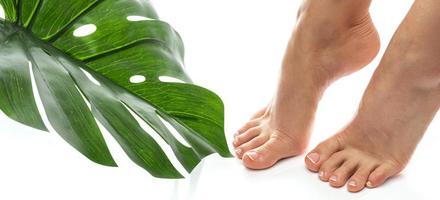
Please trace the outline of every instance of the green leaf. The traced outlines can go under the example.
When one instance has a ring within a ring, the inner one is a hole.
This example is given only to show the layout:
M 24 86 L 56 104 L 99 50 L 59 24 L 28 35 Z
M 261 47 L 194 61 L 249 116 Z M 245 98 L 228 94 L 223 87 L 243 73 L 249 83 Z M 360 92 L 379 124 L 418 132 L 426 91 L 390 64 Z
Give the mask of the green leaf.
M 215 94 L 208 90 L 193 84 L 185 72 L 183 65 L 184 48 L 180 36 L 166 23 L 160 20 L 149 2 L 145 0 L 0 0 L 6 15 L 6 21 L 0 20 L 0 109 L 12 119 L 38 129 L 47 130 L 35 100 L 34 91 L 38 92 L 47 118 L 51 126 L 60 136 L 81 153 L 94 162 L 109 166 L 116 166 L 98 126 L 97 120 L 107 129 L 133 161 L 156 177 L 167 178 L 178 178 L 183 177 L 167 156 L 152 134 L 157 134 L 171 149 L 184 168 L 189 172 L 206 156 L 216 152 L 225 157 L 231 156 L 228 149 L 224 135 L 224 108 L 221 99 Z M 184 142 L 174 134 L 179 134 Z M 143 125 L 151 126 L 146 130 Z
M 6 19 L 11 22 L 16 22 L 18 17 L 18 0 L 0 0 L 0 6 L 1 4 L 3 8 L 6 16 Z

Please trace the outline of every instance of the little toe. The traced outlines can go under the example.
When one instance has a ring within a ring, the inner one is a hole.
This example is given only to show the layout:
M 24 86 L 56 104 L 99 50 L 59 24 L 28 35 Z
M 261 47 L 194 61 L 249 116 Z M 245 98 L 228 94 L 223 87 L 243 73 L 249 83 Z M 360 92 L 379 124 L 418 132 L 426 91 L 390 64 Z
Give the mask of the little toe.
M 350 179 L 348 182 L 347 186 L 347 190 L 351 192 L 358 192 L 365 188 L 366 183 L 371 172 L 374 170 L 375 166 L 373 165 L 368 166 L 366 165 L 362 165 L 364 166 L 360 166 L 358 170 L 355 173 Z
M 345 162 L 339 167 L 339 168 L 334 171 L 329 179 L 329 182 L 331 186 L 336 187 L 340 187 L 344 186 L 347 181 L 349 177 L 351 177 L 356 170 L 359 163 L 349 160 Z
M 317 172 L 320 168 L 320 167 L 333 153 L 337 152 L 340 148 L 340 146 L 338 140 L 331 138 L 320 144 L 306 156 L 305 161 L 306 165 L 309 170 L 313 172 Z
M 272 166 L 279 160 L 285 157 L 286 157 L 285 152 L 285 148 L 282 143 L 273 138 L 270 138 L 267 142 L 259 147 L 244 154 L 243 158 L 243 162 L 245 166 L 251 169 L 264 169 L 268 168 Z
M 238 147 L 243 144 L 250 141 L 251 140 L 256 137 L 261 133 L 261 128 L 257 126 L 249 129 L 245 132 L 241 134 L 234 137 L 233 145 L 235 148 Z
M 235 149 L 235 150 L 237 157 L 241 159 L 245 153 L 256 148 L 257 148 L 267 142 L 269 138 L 267 136 L 263 135 L 258 135 L 260 136 L 255 137 L 249 141 L 241 145 Z
M 399 173 L 400 172 L 400 168 L 396 167 L 397 166 L 387 163 L 383 163 L 373 171 L 370 175 L 366 184 L 367 187 L 369 188 L 373 188 L 377 187 L 381 185 L 389 178 Z
M 344 153 L 342 152 L 337 152 L 332 155 L 327 160 L 322 163 L 320 168 L 319 171 L 319 178 L 323 181 L 327 182 L 334 171 L 340 167 L 344 162 L 346 158 Z

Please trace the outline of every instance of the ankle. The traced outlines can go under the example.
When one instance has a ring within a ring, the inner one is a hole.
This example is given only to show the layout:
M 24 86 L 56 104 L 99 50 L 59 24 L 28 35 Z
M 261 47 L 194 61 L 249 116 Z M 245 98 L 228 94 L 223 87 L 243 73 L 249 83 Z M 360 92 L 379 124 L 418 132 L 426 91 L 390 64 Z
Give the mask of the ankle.
M 300 94 L 302 90 L 306 94 L 321 96 L 325 90 L 331 83 L 333 79 L 331 73 L 325 70 L 325 68 L 320 67 L 321 62 L 318 55 L 315 56 L 311 55 L 303 55 L 311 58 L 306 60 L 315 60 L 310 63 L 305 64 L 300 62 L 299 59 L 295 59 L 294 57 L 286 56 L 283 62 L 282 67 L 280 80 L 282 85 L 291 85 L 288 87 L 293 88 Z M 312 67 L 302 68 L 294 65 L 303 66 L 310 66 Z M 318 102 L 309 102 L 313 104 Z M 297 82 L 301 82 L 301 84 L 297 84 Z M 295 79 L 297 81 L 291 81 Z M 313 91 L 313 94 L 309 93 Z
M 384 60 L 382 65 L 383 71 L 387 71 L 387 73 L 394 74 L 394 79 L 400 86 L 417 91 L 423 91 L 428 93 L 440 91 L 440 67 L 438 67 L 439 63 L 436 62 L 436 59 L 433 59 L 425 53 L 420 51 L 415 51 L 413 52 L 407 52 L 402 56 L 397 57 L 397 55 L 390 58 L 390 60 Z
M 301 6 L 298 12 L 298 19 L 302 21 L 303 20 L 322 21 L 321 27 L 322 26 L 327 24 L 334 28 L 336 22 L 341 26 L 349 26 L 357 24 L 361 20 L 369 13 L 369 7 L 372 0 L 352 0 L 348 1 L 334 0 L 305 0 Z M 317 20 L 317 18 L 320 19 L 322 20 Z M 333 18 L 333 22 L 331 21 Z
M 318 48 L 317 50 L 328 47 L 328 44 L 333 44 L 338 39 L 349 39 L 350 35 L 355 35 L 363 37 L 368 37 L 372 35 L 377 35 L 377 33 L 368 11 L 370 0 L 352 0 L 348 1 L 332 0 L 306 0 L 299 11 L 297 27 L 295 32 L 297 41 L 293 41 L 298 43 L 306 41 L 310 44 L 307 46 Z M 309 43 L 313 41 L 313 45 Z

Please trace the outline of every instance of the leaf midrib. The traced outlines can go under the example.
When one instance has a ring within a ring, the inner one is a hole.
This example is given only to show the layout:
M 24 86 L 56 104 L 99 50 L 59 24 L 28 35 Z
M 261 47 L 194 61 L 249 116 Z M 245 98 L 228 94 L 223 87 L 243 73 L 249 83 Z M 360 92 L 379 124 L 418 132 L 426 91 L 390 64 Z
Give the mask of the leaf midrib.
M 26 29 L 25 29 L 20 26 L 13 25 L 13 27 L 20 29 L 13 33 L 17 34 L 20 32 L 24 32 L 27 38 L 38 44 L 38 48 L 39 47 L 51 53 L 59 54 L 68 59 L 80 64 L 79 68 L 80 67 L 86 68 L 88 71 L 98 75 L 102 78 L 104 78 L 110 81 L 125 91 L 146 102 L 153 107 L 158 111 L 165 113 L 169 113 L 170 115 L 174 116 L 176 121 L 183 125 L 194 133 L 196 132 L 179 120 L 179 117 L 171 113 L 174 113 L 182 116 L 183 115 L 189 116 L 191 118 L 197 118 L 205 120 L 219 127 L 223 127 L 219 123 L 203 115 L 195 115 L 187 112 L 171 111 L 164 110 L 158 107 L 147 99 L 143 98 L 136 94 L 126 89 L 122 86 L 116 83 L 104 76 L 96 72 L 88 67 L 83 61 L 73 58 L 61 50 L 53 46 L 49 43 L 36 37 Z M 160 42 L 162 41 L 155 40 L 154 41 Z M 181 84 L 187 84 L 185 83 L 178 83 Z M 191 83 L 187 85 L 192 85 Z

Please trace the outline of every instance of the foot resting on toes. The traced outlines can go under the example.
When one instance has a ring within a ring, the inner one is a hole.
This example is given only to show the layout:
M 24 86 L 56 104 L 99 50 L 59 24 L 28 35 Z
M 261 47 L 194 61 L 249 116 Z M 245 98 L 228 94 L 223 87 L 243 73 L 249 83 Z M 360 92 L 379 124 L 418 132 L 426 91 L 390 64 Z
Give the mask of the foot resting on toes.
M 310 131 L 319 99 L 326 88 L 330 83 L 343 76 L 356 71 L 368 64 L 376 55 L 379 49 L 379 39 L 368 12 L 369 1 L 310 0 L 305 1 L 299 12 L 297 25 L 288 46 L 283 62 L 281 75 L 277 92 L 271 103 L 265 108 L 260 111 L 236 133 L 233 144 L 238 158 L 242 159 L 245 166 L 252 169 L 262 169 L 270 167 L 281 159 L 298 155 L 304 151 L 308 143 Z
M 340 187 L 346 184 L 349 191 L 354 192 L 362 190 L 365 186 L 372 188 L 382 185 L 386 180 L 402 171 L 408 162 L 419 141 L 439 108 L 440 104 L 440 41 L 438 37 L 440 33 L 440 1 L 431 1 L 417 0 L 396 33 L 387 50 L 364 95 L 357 114 L 349 125 L 338 133 L 320 144 L 306 156 L 305 161 L 309 170 L 318 173 L 319 178 L 323 181 L 329 182 L 331 186 Z

